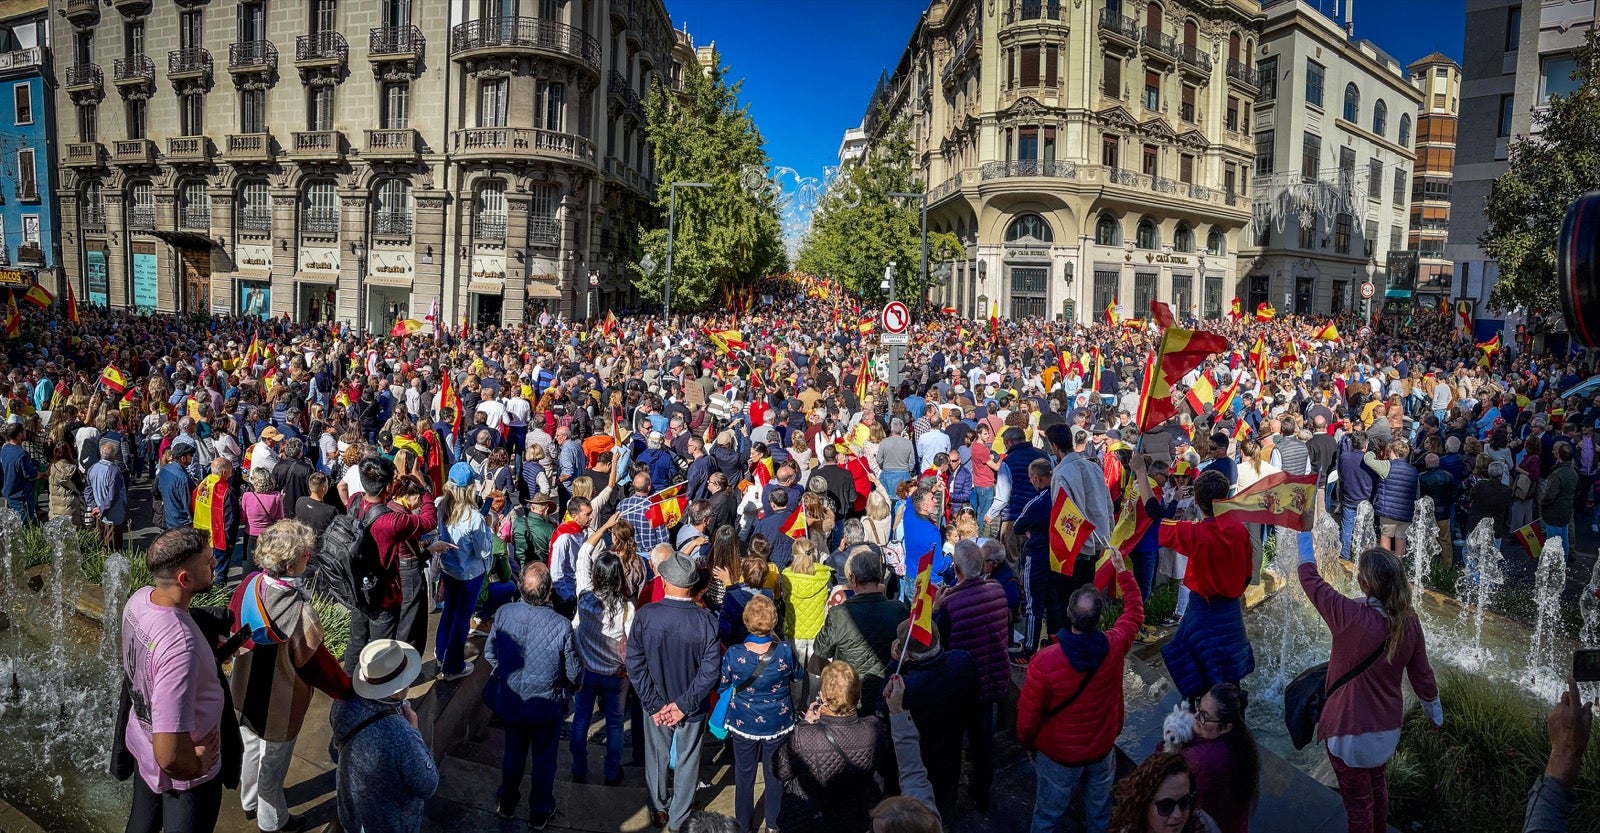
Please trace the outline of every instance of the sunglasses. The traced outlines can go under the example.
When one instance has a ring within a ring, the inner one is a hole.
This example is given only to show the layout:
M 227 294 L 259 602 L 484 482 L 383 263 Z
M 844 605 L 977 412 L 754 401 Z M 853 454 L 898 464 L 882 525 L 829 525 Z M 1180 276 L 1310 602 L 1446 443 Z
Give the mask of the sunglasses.
M 1187 813 L 1194 807 L 1197 799 L 1197 794 L 1193 792 L 1175 799 L 1157 799 L 1152 802 L 1159 816 L 1166 818 L 1171 816 L 1175 810 L 1180 812 Z

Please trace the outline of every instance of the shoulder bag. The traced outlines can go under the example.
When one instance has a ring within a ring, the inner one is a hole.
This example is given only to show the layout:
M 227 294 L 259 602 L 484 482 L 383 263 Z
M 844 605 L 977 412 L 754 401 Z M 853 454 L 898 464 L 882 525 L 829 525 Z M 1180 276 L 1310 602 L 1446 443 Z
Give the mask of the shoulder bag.
M 1105 662 L 1103 661 L 1096 665 L 1088 674 L 1084 675 L 1077 689 L 1067 698 L 1059 704 L 1046 711 L 1039 724 L 1042 727 L 1079 699 Z M 1061 647 L 1064 655 L 1065 648 Z
M 1381 656 L 1387 645 L 1387 639 L 1360 663 L 1328 687 L 1326 679 L 1329 663 L 1325 662 L 1313 666 L 1300 673 L 1284 690 L 1284 720 L 1295 749 L 1302 749 L 1315 739 L 1316 729 L 1325 705 L 1332 694 L 1362 674 Z
M 707 721 L 708 730 L 715 738 L 722 739 L 727 736 L 726 721 L 732 698 L 736 694 L 750 687 L 765 669 L 778 650 L 780 643 L 774 642 L 767 652 L 761 658 L 750 674 L 736 684 L 727 686 L 721 689 Z

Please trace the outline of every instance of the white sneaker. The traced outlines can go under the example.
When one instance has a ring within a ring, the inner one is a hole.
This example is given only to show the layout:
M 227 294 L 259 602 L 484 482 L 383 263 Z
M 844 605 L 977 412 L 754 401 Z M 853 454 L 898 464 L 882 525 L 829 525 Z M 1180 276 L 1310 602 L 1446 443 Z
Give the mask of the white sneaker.
M 444 681 L 452 681 L 462 679 L 469 676 L 474 672 L 474 662 L 468 661 L 464 665 L 461 671 L 452 675 L 441 674 L 440 679 Z

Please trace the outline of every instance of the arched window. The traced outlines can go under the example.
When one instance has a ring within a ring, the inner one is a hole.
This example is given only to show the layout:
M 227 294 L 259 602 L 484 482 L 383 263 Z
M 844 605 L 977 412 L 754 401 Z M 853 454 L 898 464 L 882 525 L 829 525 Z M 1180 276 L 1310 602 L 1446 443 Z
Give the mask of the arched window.
M 1353 123 L 1359 123 L 1359 113 L 1360 95 L 1359 91 L 1354 83 L 1348 83 L 1345 91 L 1343 116 L 1346 121 Z
M 391 178 L 379 181 L 373 191 L 372 212 L 372 229 L 375 234 L 402 237 L 409 237 L 412 230 L 412 187 L 407 179 Z
M 89 180 L 84 187 L 82 198 L 82 209 L 83 225 L 103 229 L 105 222 L 105 214 L 101 183 L 96 180 Z
M 1408 114 L 1402 114 L 1399 123 L 1397 138 L 1400 145 L 1404 147 L 1409 147 L 1411 128 L 1411 120 Z
M 1120 245 L 1120 225 L 1110 214 L 1102 214 L 1096 222 L 1095 241 L 1097 245 L 1111 246 Z
M 505 184 L 495 179 L 481 184 L 477 190 L 474 209 L 474 237 L 479 239 L 504 240 L 506 235 L 506 213 Z
M 1174 251 L 1187 253 L 1194 251 L 1194 237 L 1193 232 L 1187 224 L 1180 223 L 1175 230 L 1173 245 Z
M 304 190 L 301 229 L 302 233 L 321 235 L 337 235 L 340 227 L 340 214 L 335 182 L 327 179 L 309 181 Z
M 1030 237 L 1046 243 L 1053 242 L 1053 232 L 1047 221 L 1037 214 L 1030 213 L 1019 216 L 1007 227 L 1005 242 L 1012 242 L 1025 237 Z
M 238 195 L 238 211 L 236 217 L 236 227 L 240 233 L 266 234 L 271 232 L 272 221 L 270 196 L 267 181 L 263 179 L 248 179 L 240 183 Z
M 210 222 L 209 200 L 206 181 L 202 179 L 191 179 L 184 182 L 179 189 L 178 226 L 184 229 L 209 230 Z
M 1230 62 L 1236 63 L 1240 61 L 1240 54 L 1241 42 L 1238 32 L 1231 32 L 1229 38 L 1229 43 L 1228 50 Z
M 1385 101 L 1380 99 L 1375 102 L 1373 112 L 1373 132 L 1380 137 L 1385 137 L 1387 114 L 1387 106 Z
M 1136 248 L 1151 250 L 1158 249 L 1160 242 L 1158 232 L 1155 224 L 1150 219 L 1141 219 L 1137 227 L 1136 238 Z
M 1198 31 L 1197 25 L 1193 19 L 1186 19 L 1183 28 L 1183 44 L 1191 49 L 1197 46 Z
M 130 227 L 136 229 L 154 229 L 155 213 L 155 207 L 153 193 L 153 187 L 150 181 L 145 180 L 132 183 L 128 186 L 129 222 Z
M 1213 230 L 1208 233 L 1206 248 L 1206 254 L 1220 256 L 1225 254 L 1225 237 L 1219 231 Z
M 1150 33 L 1157 34 L 1161 32 L 1163 17 L 1163 11 L 1160 5 L 1156 3 L 1150 3 L 1147 8 L 1147 15 L 1146 28 Z

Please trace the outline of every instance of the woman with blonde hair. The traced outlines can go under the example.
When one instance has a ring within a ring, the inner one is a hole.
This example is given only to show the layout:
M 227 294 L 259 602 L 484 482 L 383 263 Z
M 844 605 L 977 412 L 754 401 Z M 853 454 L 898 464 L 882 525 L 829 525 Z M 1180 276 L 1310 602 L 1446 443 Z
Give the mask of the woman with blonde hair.
M 816 546 L 808 539 L 795 541 L 792 549 L 790 565 L 781 571 L 780 584 L 784 600 L 782 632 L 788 635 L 792 641 L 797 659 L 802 667 L 810 667 L 813 642 L 825 619 L 833 571 L 827 564 L 819 563 Z M 805 702 L 814 679 L 808 678 L 799 693 L 798 702 Z
M 818 702 L 809 709 L 774 755 L 773 771 L 784 790 L 777 828 L 788 833 L 838 833 L 871 829 L 871 811 L 884 797 L 886 787 L 896 779 L 896 760 L 886 728 L 877 717 L 858 714 L 862 683 L 855 669 L 847 662 L 835 659 L 821 670 Z
M 776 604 L 767 596 L 755 596 L 740 610 L 744 639 L 730 646 L 722 657 L 719 689 L 732 688 L 725 724 L 735 757 L 735 815 L 741 830 L 753 830 L 755 776 L 758 764 L 762 767 L 765 785 L 763 811 L 766 830 L 778 830 L 782 795 L 773 767 L 774 754 L 795 724 L 790 687 L 805 674 L 790 645 L 775 639 L 774 633 L 779 619 Z
M 556 497 L 555 480 L 550 462 L 544 448 L 537 443 L 531 443 L 526 448 L 520 474 L 520 478 L 528 499 L 540 494 Z
M 806 535 L 819 549 L 827 549 L 837 519 L 834 511 L 824 500 L 823 494 L 814 488 L 820 482 L 825 493 L 826 483 L 819 477 L 813 477 L 811 481 L 811 487 L 801 496 L 801 505 L 805 513 Z
M 438 560 L 441 582 L 442 611 L 437 630 L 435 650 L 441 679 L 449 680 L 459 679 L 472 674 L 473 664 L 465 661 L 465 648 L 473 612 L 477 605 L 484 578 L 493 560 L 493 535 L 481 509 L 474 486 L 474 474 L 469 464 L 457 461 L 451 468 L 441 496 L 437 500 L 439 524 L 439 540 L 449 545 Z
M 881 548 L 888 543 L 893 524 L 889 499 L 885 491 L 880 488 L 874 490 L 868 497 L 862 522 L 865 540 Z

